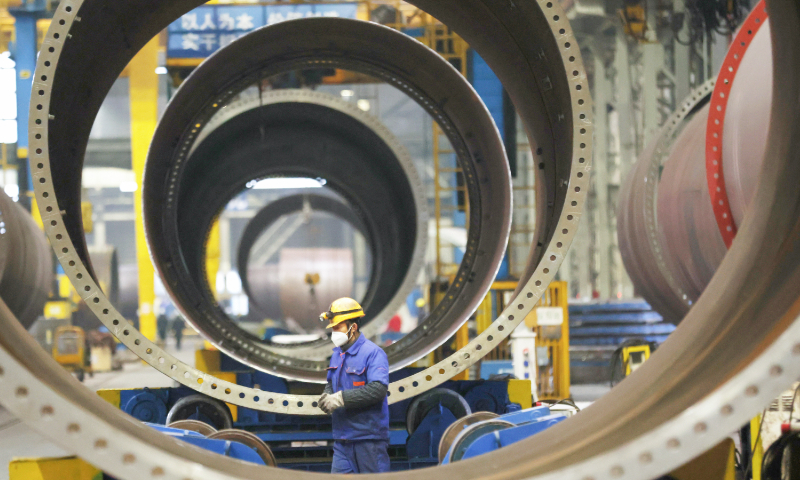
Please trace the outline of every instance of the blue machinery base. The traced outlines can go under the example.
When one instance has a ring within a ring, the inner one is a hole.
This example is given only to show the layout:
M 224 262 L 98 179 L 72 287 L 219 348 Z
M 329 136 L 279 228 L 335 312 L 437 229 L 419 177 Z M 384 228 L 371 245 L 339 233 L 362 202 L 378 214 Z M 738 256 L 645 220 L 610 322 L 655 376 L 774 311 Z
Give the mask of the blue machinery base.
M 280 467 L 311 471 L 330 472 L 332 456 L 331 417 L 283 415 L 238 407 L 233 427 L 254 433 L 271 447 Z M 549 411 L 545 406 L 521 411 L 520 404 L 509 402 L 508 381 L 479 381 L 452 381 L 444 383 L 442 387 L 457 393 L 464 398 L 472 411 L 490 411 L 519 426 L 499 433 L 496 439 L 482 440 L 467 452 L 471 456 L 509 444 L 538 432 L 563 418 L 547 418 Z M 456 420 L 456 415 L 440 403 L 429 410 L 410 435 L 407 430 L 406 418 L 409 407 L 415 399 L 410 399 L 390 405 L 390 442 L 389 451 L 392 472 L 436 465 L 440 440 L 446 428 Z M 119 407 L 139 420 L 158 425 L 164 425 L 169 411 L 180 399 L 197 393 L 185 387 L 171 388 L 121 390 Z M 237 383 L 251 387 L 257 384 L 260 388 L 288 394 L 290 387 L 283 379 L 259 372 L 237 372 Z M 207 447 L 214 451 L 227 448 L 232 456 L 243 459 L 239 446 L 234 447 L 213 443 Z M 415 373 L 416 369 L 405 369 L 392 374 L 390 380 L 394 381 Z M 307 389 L 302 393 L 310 393 L 313 388 L 321 389 L 321 385 L 292 385 L 292 390 L 299 388 Z M 204 447 L 204 439 L 191 434 L 185 440 Z M 208 421 L 201 416 L 197 419 Z M 544 417 L 546 421 L 537 420 Z

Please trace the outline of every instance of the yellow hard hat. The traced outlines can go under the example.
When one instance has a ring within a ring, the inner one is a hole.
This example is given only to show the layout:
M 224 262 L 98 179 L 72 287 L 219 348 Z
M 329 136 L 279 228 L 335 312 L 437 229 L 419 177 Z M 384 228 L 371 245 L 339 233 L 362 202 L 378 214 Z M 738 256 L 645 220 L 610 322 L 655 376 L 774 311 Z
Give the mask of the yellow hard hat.
M 329 321 L 329 325 L 325 328 L 331 328 L 344 321 L 365 316 L 363 309 L 359 303 L 351 298 L 343 297 L 334 301 L 330 306 L 327 312 L 323 312 L 320 316 L 320 321 Z

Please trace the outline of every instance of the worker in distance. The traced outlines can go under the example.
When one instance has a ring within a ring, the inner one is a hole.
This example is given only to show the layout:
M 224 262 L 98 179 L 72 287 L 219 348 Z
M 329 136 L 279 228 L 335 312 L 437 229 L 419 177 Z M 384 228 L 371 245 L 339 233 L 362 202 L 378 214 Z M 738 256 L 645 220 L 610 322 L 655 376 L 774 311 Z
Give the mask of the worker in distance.
M 334 453 L 331 473 L 371 473 L 388 472 L 390 468 L 388 452 L 389 436 L 389 415 L 387 395 L 389 381 L 388 360 L 386 353 L 379 347 L 359 332 L 359 320 L 365 316 L 361 304 L 350 298 L 345 297 L 334 301 L 326 312 L 320 314 L 320 320 L 328 322 L 327 329 L 331 329 L 331 340 L 335 346 L 327 372 L 327 384 L 317 404 L 326 413 L 332 415 L 332 430 L 334 441 Z

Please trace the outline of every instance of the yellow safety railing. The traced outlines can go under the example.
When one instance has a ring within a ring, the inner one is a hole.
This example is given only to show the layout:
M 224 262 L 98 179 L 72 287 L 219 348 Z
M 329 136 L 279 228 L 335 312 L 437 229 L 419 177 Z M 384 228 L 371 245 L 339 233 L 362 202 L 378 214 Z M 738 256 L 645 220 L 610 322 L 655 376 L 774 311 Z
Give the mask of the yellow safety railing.
M 525 319 L 525 324 L 536 333 L 537 361 L 540 365 L 537 371 L 537 388 L 538 398 L 544 400 L 556 400 L 570 397 L 569 331 L 568 320 L 568 296 L 567 281 L 555 281 L 550 284 L 534 310 Z M 505 308 L 517 286 L 515 281 L 496 281 L 476 312 L 476 333 L 480 334 L 487 329 L 493 320 L 493 311 L 498 312 Z M 537 319 L 537 307 L 562 307 L 563 320 L 560 326 L 539 326 Z M 511 360 L 511 350 L 506 339 L 482 359 L 484 360 Z M 547 359 L 539 358 L 541 354 L 546 355 Z

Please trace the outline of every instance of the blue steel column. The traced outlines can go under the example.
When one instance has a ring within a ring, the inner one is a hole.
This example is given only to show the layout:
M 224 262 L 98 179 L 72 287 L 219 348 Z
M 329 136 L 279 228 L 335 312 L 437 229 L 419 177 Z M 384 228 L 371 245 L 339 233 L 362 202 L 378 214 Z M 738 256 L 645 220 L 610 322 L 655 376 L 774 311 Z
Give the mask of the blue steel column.
M 479 56 L 476 51 L 471 51 L 468 60 L 470 63 L 469 73 L 470 71 L 469 79 L 473 87 L 485 104 L 496 124 L 503 140 L 507 143 L 505 123 L 504 92 L 503 86 L 499 79 L 482 57 Z M 500 280 L 508 278 L 510 273 L 508 253 L 505 254 L 496 278 Z M 516 142 L 516 137 L 509 139 Z
M 17 126 L 17 156 L 19 163 L 18 177 L 19 191 L 19 203 L 29 210 L 31 209 L 31 198 L 33 187 L 28 165 L 28 126 L 30 98 L 35 67 L 37 59 L 37 20 L 43 17 L 45 12 L 45 1 L 38 0 L 23 3 L 20 7 L 8 9 L 15 18 L 15 41 L 12 51 L 16 65 Z

